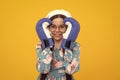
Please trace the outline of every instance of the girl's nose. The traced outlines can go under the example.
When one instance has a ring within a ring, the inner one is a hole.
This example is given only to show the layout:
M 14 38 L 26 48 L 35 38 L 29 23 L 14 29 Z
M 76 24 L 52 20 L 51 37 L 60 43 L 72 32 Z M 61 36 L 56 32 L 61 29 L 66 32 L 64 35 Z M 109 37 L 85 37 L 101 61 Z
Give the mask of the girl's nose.
M 56 31 L 60 31 L 60 28 L 58 27 L 56 27 Z

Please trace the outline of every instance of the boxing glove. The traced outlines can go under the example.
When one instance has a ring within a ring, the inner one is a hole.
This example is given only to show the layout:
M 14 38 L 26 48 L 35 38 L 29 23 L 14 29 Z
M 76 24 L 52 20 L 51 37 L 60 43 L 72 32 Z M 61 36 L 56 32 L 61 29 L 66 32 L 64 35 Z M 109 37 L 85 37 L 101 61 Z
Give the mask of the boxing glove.
M 40 39 L 42 43 L 42 47 L 43 49 L 48 48 L 54 47 L 53 46 L 53 42 L 52 38 L 50 34 L 50 32 L 47 27 L 51 24 L 51 20 L 47 18 L 42 18 L 44 19 L 40 19 L 37 24 L 36 27 L 36 31 L 38 35 L 38 36 Z
M 65 17 L 64 22 L 67 26 L 67 30 L 66 31 L 63 35 L 63 38 L 61 46 L 66 49 L 72 49 L 73 47 L 73 43 L 76 39 L 80 30 L 80 26 L 78 22 L 73 18 L 66 18 Z

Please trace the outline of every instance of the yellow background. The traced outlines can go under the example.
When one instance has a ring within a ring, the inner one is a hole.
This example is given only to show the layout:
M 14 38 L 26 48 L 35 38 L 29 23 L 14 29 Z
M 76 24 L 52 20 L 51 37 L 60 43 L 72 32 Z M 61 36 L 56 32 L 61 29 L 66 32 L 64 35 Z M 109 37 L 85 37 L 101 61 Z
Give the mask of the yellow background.
M 37 72 L 36 67 L 36 57 L 37 57 L 35 49 L 36 44 L 39 40 L 38 36 L 37 36 L 35 28 L 37 21 L 41 18 L 45 17 L 49 11 L 56 9 L 64 9 L 70 12 L 74 18 L 78 20 L 79 21 L 81 26 L 81 30 L 77 39 L 77 40 L 81 45 L 81 49 L 80 58 L 81 68 L 79 72 L 78 72 L 74 75 L 76 80 L 120 80 L 120 35 L 120 2 L 119 0 L 0 0 L 0 80 L 36 80 L 37 77 L 39 73 Z

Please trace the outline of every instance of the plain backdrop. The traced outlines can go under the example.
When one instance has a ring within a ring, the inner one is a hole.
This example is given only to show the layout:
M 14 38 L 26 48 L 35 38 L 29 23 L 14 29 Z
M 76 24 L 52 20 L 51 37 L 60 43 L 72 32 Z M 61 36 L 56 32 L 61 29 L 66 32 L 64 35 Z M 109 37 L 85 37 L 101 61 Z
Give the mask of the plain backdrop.
M 75 80 L 120 80 L 120 1 L 118 0 L 0 0 L 0 80 L 36 80 L 39 73 L 36 69 L 36 59 L 37 57 L 35 48 L 37 43 L 39 42 L 39 39 L 36 33 L 35 27 L 38 20 L 45 17 L 47 14 L 49 12 L 56 9 L 64 9 L 70 12 L 73 18 L 75 18 L 80 24 L 81 28 L 80 32 L 76 41 L 80 43 L 81 48 L 80 55 L 80 70 L 76 73 L 74 74 Z

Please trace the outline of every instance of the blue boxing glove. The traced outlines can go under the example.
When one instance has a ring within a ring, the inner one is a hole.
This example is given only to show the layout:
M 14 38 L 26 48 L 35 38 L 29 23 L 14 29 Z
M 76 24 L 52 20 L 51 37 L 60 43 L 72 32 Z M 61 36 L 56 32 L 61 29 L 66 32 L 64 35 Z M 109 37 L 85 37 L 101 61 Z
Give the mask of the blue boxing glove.
M 67 30 L 66 31 L 63 35 L 63 38 L 61 46 L 66 49 L 72 49 L 73 47 L 73 43 L 76 39 L 80 30 L 80 25 L 79 24 L 75 19 L 71 18 L 65 18 L 64 22 L 67 26 Z
M 47 27 L 51 24 L 51 20 L 47 18 L 42 18 L 44 19 L 39 20 L 36 26 L 36 29 L 38 36 L 40 39 L 42 43 L 42 47 L 43 49 L 48 48 L 52 48 L 54 44 L 53 43 L 52 36 L 51 38 L 50 32 Z

